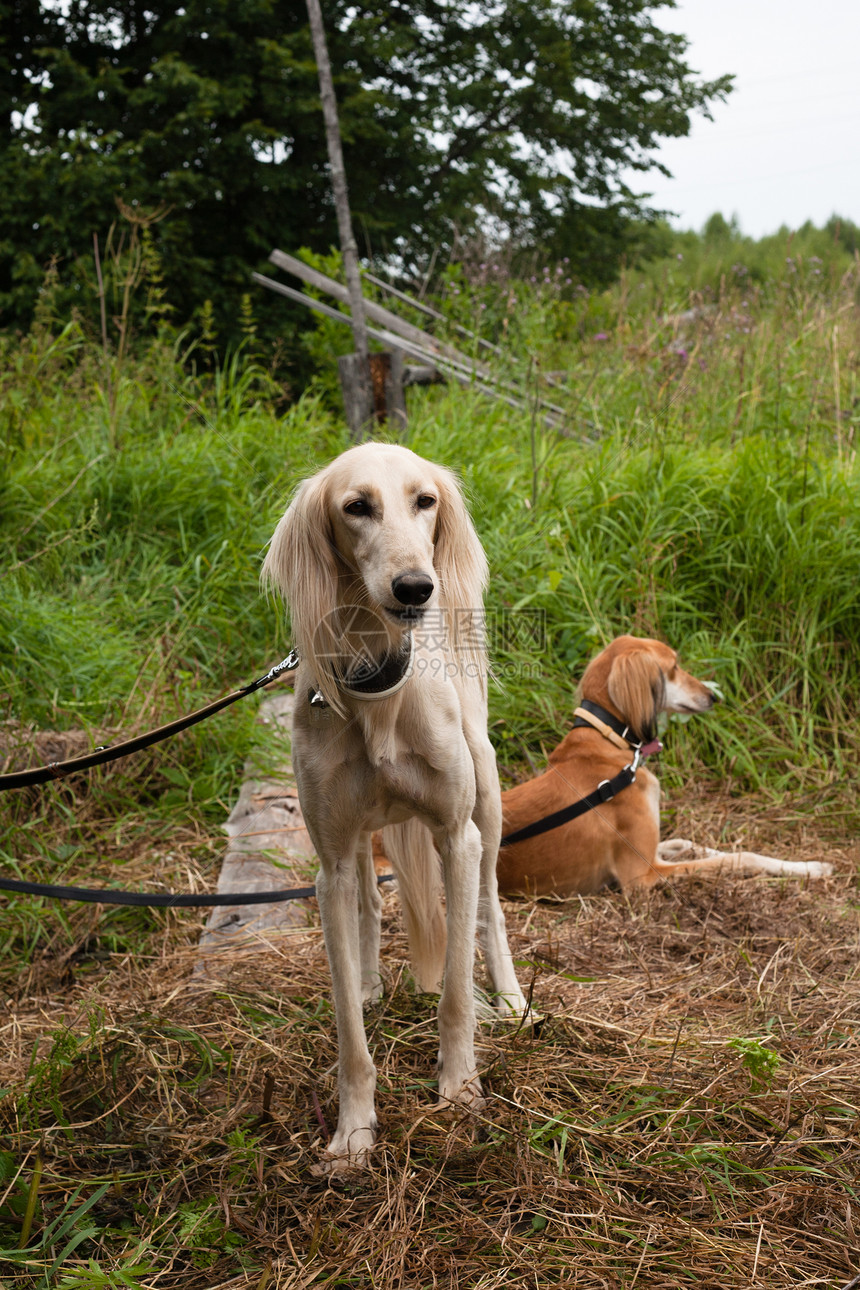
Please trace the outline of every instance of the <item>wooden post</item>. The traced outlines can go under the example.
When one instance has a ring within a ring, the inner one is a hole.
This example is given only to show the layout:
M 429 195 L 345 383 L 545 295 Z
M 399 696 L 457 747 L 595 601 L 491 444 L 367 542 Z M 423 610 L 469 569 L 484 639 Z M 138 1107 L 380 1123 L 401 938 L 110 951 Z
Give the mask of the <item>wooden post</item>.
M 357 443 L 367 438 L 374 422 L 374 401 L 369 359 L 355 352 L 338 357 L 338 369 L 347 423 L 351 436 Z
M 319 0 L 306 0 L 315 57 L 318 71 L 329 158 L 344 268 L 348 291 L 355 347 L 353 364 L 339 365 L 348 424 L 355 440 L 361 439 L 372 420 L 372 407 L 368 416 L 367 390 L 372 385 L 369 369 L 369 343 L 356 244 L 352 227 L 334 87 Z
M 343 261 L 349 294 L 356 353 L 366 359 L 369 351 L 366 323 L 356 245 L 352 228 L 345 168 L 343 159 L 335 93 L 319 0 L 306 0 L 312 39 L 320 85 L 322 105 Z
M 407 423 L 404 383 L 404 358 L 402 350 L 395 350 L 371 355 L 371 373 L 374 391 L 374 403 L 377 420 L 388 420 L 396 431 L 404 431 Z
M 358 442 L 365 438 L 374 424 L 389 421 L 397 432 L 404 430 L 407 424 L 404 388 L 404 365 L 402 350 L 372 353 L 367 361 L 362 361 L 356 352 L 338 358 L 339 376 L 343 393 L 347 421 L 352 437 Z

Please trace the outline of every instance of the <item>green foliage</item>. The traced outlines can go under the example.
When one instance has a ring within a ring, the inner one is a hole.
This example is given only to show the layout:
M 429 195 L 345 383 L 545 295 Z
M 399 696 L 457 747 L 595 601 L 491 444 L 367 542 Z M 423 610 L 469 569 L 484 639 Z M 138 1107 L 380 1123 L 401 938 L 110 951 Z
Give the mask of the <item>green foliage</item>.
M 15 6 L 0 62 L 0 148 L 6 180 L 0 199 L 0 311 L 7 323 L 28 326 L 47 264 L 59 263 L 67 302 L 87 306 L 94 293 L 93 233 L 103 242 L 120 201 L 124 210 L 171 209 L 143 248 L 160 266 L 149 304 L 152 323 L 168 313 L 183 326 L 210 300 L 223 341 L 236 344 L 241 334 L 240 303 L 254 268 L 264 269 L 272 247 L 327 249 L 336 238 L 317 81 L 304 4 L 291 0 L 192 0 L 181 8 L 159 1 L 148 6 L 89 0 L 71 7 Z M 687 134 L 691 115 L 728 91 L 730 78 L 701 82 L 685 63 L 686 41 L 653 21 L 661 0 L 497 0 L 476 10 L 439 5 L 432 0 L 368 10 L 332 0 L 325 16 L 354 214 L 362 249 L 372 256 L 422 259 L 489 220 L 519 243 L 582 257 L 576 271 L 608 281 L 618 252 L 631 246 L 630 217 L 648 207 L 618 180 L 620 171 L 650 169 L 659 138 Z M 308 321 L 299 309 L 265 294 L 259 298 L 259 334 L 290 333 Z
M 760 1040 L 752 1038 L 737 1037 L 729 1040 L 729 1046 L 741 1055 L 742 1064 L 749 1073 L 753 1084 L 762 1087 L 769 1088 L 781 1063 L 779 1054 Z
M 302 343 L 314 373 L 312 388 L 321 393 L 332 406 L 340 407 L 341 400 L 336 358 L 352 351 L 354 347 L 352 332 L 349 327 L 329 317 L 314 313 L 313 323 L 302 336 Z M 338 282 L 344 282 L 341 253 L 332 249 L 326 254 L 317 254 L 304 245 L 297 253 L 297 257 L 305 262 L 308 266 Z M 331 306 L 334 302 L 317 289 L 306 285 L 304 289 L 307 295 L 324 301 Z M 371 349 L 378 348 L 375 344 L 371 344 Z
M 178 1205 L 176 1215 L 178 1241 L 191 1252 L 191 1263 L 198 1268 L 205 1268 L 213 1265 L 225 1251 L 233 1251 L 245 1244 L 245 1240 L 238 1232 L 226 1230 L 223 1210 L 215 1197 Z
M 568 724 L 573 683 L 594 651 L 623 629 L 668 638 L 728 696 L 708 721 L 691 722 L 673 735 L 679 763 L 696 759 L 749 785 L 781 789 L 802 771 L 822 780 L 842 772 L 854 741 L 860 612 L 855 588 L 860 539 L 853 443 L 857 422 L 855 277 L 842 266 L 801 281 L 786 262 L 755 294 L 731 281 L 707 297 L 687 259 L 626 274 L 612 292 L 577 292 L 556 267 L 525 282 L 451 270 L 444 298 L 454 324 L 477 326 L 505 346 L 504 371 L 563 408 L 570 439 L 505 406 L 459 390 L 410 391 L 410 445 L 463 473 L 493 570 L 489 603 L 498 686 L 492 693 L 493 733 L 507 760 L 518 761 L 561 735 Z M 295 481 L 347 445 L 344 431 L 322 407 L 335 396 L 324 382 L 282 417 L 272 410 L 278 390 L 245 349 L 209 373 L 188 374 L 166 341 L 151 346 L 127 377 L 127 398 L 112 421 L 99 395 L 100 347 L 48 323 L 9 351 L 0 415 L 16 426 L 3 459 L 0 533 L 7 573 L 0 591 L 0 692 L 8 716 L 60 728 L 126 722 L 143 695 L 159 695 L 167 717 L 257 673 L 282 652 L 289 639 L 256 587 L 261 554 Z M 219 811 L 239 759 L 233 748 L 248 720 L 237 713 L 184 743 L 181 759 L 165 758 L 159 796 L 164 806 Z M 314 360 L 321 364 L 336 341 L 333 322 L 313 333 Z M 712 220 L 699 245 L 737 236 L 725 221 Z M 319 268 L 337 275 L 337 257 L 313 258 Z M 247 345 L 254 345 L 254 316 L 245 312 Z
M 78 1248 L 98 1233 L 98 1226 L 92 1222 L 91 1212 L 108 1190 L 108 1185 L 104 1184 L 91 1193 L 86 1199 L 81 1200 L 83 1188 L 76 1189 L 67 1200 L 56 1217 L 42 1229 L 37 1240 L 23 1247 L 0 1249 L 0 1260 L 20 1269 L 32 1277 L 31 1284 L 39 1290 L 48 1290 L 56 1284 L 55 1278 L 57 1273 Z M 122 1285 L 121 1280 L 105 1284 Z
M 152 1262 L 139 1262 L 135 1253 L 129 1258 L 124 1258 L 121 1266 L 108 1269 L 104 1269 L 99 1261 L 91 1258 L 86 1261 L 86 1265 L 71 1268 L 63 1272 L 56 1284 L 57 1290 L 121 1290 L 127 1287 L 131 1290 L 145 1290 L 151 1283 L 150 1279 L 155 1268 Z
M 756 240 L 744 235 L 734 219 L 727 221 L 721 213 L 712 215 L 701 232 L 673 232 L 664 226 L 656 226 L 659 236 L 641 262 L 649 264 L 644 278 L 650 288 L 667 296 L 699 290 L 717 298 L 721 292 L 736 290 L 756 296 L 782 293 L 795 299 L 810 295 L 825 299 L 833 290 L 840 277 L 851 269 L 856 250 L 860 247 L 860 227 L 834 214 L 821 229 L 807 222 L 796 230 L 783 226 L 774 233 Z

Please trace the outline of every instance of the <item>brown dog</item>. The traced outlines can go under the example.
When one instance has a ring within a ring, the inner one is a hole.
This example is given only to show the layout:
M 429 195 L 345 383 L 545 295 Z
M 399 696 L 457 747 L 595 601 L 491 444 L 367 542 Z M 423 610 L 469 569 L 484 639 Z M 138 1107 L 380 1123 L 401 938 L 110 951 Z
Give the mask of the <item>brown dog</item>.
M 655 776 L 640 764 L 634 782 L 587 813 L 556 828 L 501 848 L 497 869 L 499 891 L 506 895 L 564 897 L 592 893 L 607 885 L 624 888 L 652 885 L 662 879 L 719 871 L 740 874 L 761 873 L 819 877 L 831 872 L 829 864 L 784 861 L 748 852 L 720 853 L 677 838 L 660 844 L 659 785 Z M 709 688 L 678 666 L 676 651 L 658 641 L 625 635 L 616 639 L 589 664 L 582 681 L 575 726 L 549 757 L 549 767 L 542 775 L 502 793 L 504 837 L 587 796 L 633 761 L 636 748 L 654 740 L 660 712 L 704 713 L 716 702 Z M 673 861 L 671 857 L 695 852 L 695 858 Z

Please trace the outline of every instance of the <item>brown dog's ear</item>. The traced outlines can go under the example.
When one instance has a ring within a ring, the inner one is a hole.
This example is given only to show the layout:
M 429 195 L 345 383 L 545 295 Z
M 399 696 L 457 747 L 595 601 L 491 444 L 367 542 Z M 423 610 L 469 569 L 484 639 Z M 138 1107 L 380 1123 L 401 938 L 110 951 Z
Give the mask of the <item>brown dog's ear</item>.
M 646 651 L 638 650 L 620 654 L 612 663 L 607 686 L 609 697 L 638 740 L 649 742 L 657 736 L 657 719 L 665 704 L 665 675 L 657 659 Z

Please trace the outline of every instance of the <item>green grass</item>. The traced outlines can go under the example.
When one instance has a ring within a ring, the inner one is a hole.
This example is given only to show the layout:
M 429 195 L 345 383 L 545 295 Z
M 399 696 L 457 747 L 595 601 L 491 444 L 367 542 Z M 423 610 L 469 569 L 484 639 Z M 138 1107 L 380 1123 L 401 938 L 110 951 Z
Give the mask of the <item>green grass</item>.
M 575 684 L 590 656 L 621 631 L 660 636 L 679 649 L 689 667 L 716 682 L 727 701 L 705 720 L 673 725 L 662 767 L 667 787 L 695 778 L 780 799 L 800 794 L 843 793 L 857 756 L 860 689 L 860 510 L 856 454 L 858 341 L 857 270 L 834 273 L 799 287 L 794 274 L 762 283 L 755 298 L 730 283 L 706 307 L 698 288 L 683 295 L 682 262 L 670 258 L 662 275 L 654 268 L 629 275 L 611 292 L 568 299 L 558 281 L 465 287 L 455 303 L 465 312 L 490 297 L 513 358 L 545 394 L 568 411 L 564 435 L 524 413 L 457 387 L 410 392 L 409 446 L 459 471 L 492 566 L 488 603 L 497 684 L 490 690 L 491 732 L 507 774 L 537 763 L 568 728 Z M 285 654 L 291 640 L 280 608 L 260 595 L 258 572 L 266 544 L 296 482 L 348 445 L 347 432 L 323 385 L 284 410 L 279 389 L 258 362 L 240 355 L 212 374 L 179 364 L 189 342 L 163 335 L 110 375 L 111 407 L 103 357 L 78 325 L 43 321 L 31 337 L 6 343 L 0 419 L 8 428 L 0 465 L 0 711 L 10 733 L 28 728 L 87 732 L 91 743 L 161 723 L 251 679 Z M 79 872 L 94 845 L 96 821 L 111 818 L 120 850 L 167 829 L 177 810 L 210 840 L 235 795 L 256 707 L 253 701 L 231 709 L 157 752 L 90 776 L 85 821 L 54 792 L 33 803 L 5 798 L 6 862 Z M 54 839 L 44 825 L 48 816 L 65 830 Z
M 584 304 L 557 302 L 554 331 L 539 338 L 564 382 L 552 399 L 565 401 L 582 441 L 539 430 L 534 469 L 529 419 L 458 389 L 411 396 L 410 446 L 460 470 L 493 568 L 489 605 L 496 614 L 531 610 L 546 617 L 547 640 L 537 683 L 510 684 L 493 698 L 494 717 L 530 749 L 561 734 L 568 716 L 570 685 L 592 651 L 622 629 L 663 635 L 715 678 L 752 720 L 754 732 L 746 774 L 759 784 L 778 784 L 780 759 L 815 770 L 840 757 L 856 697 L 858 602 L 854 587 L 860 534 L 855 463 L 857 320 L 853 280 L 809 298 L 748 305 L 748 326 L 737 330 L 734 296 L 694 320 L 680 357 L 676 323 L 644 306 L 631 313 L 631 283 L 606 296 L 615 329 L 604 341 L 578 336 Z M 337 417 L 311 395 L 278 417 L 262 370 L 236 364 L 215 379 L 192 379 L 155 347 L 141 363 L 113 448 L 90 352 L 73 336 L 33 343 L 7 375 L 3 411 L 12 426 L 3 457 L 0 530 L 5 575 L 0 593 L 0 701 L 11 718 L 61 727 L 128 720 L 151 695 L 175 707 L 261 670 L 287 641 L 274 610 L 259 597 L 256 572 L 267 540 L 295 481 L 347 445 Z M 694 735 L 719 773 L 736 753 L 729 708 Z M 546 320 L 553 290 L 545 289 L 527 317 L 529 327 Z M 529 657 L 503 650 L 499 670 L 510 676 Z
M 858 319 L 856 270 L 797 283 L 797 273 L 747 289 L 726 283 L 708 305 L 671 258 L 662 276 L 655 268 L 629 275 L 611 293 L 568 299 L 556 281 L 510 284 L 491 298 L 508 313 L 510 350 L 524 372 L 554 372 L 551 400 L 567 409 L 567 438 L 518 412 L 458 388 L 410 393 L 409 445 L 461 473 L 492 568 L 489 602 L 499 683 L 491 695 L 492 731 L 506 765 L 534 760 L 567 729 L 574 684 L 591 654 L 622 630 L 664 637 L 718 684 L 729 701 L 707 720 L 678 729 L 665 762 L 671 779 L 675 765 L 775 794 L 844 777 L 857 745 L 860 520 L 856 463 Z M 348 445 L 343 425 L 321 387 L 279 414 L 278 390 L 258 363 L 236 357 L 220 372 L 197 375 L 177 363 L 184 342 L 155 341 L 123 373 L 118 417 L 107 408 L 101 357 L 76 326 L 53 325 L 8 348 L 0 414 L 8 429 L 0 474 L 0 710 L 7 719 L 57 729 L 137 728 L 178 713 L 263 671 L 290 643 L 279 610 L 261 598 L 256 577 L 266 543 L 295 482 Z M 250 719 L 234 711 L 185 741 L 181 764 L 166 751 L 165 805 L 184 797 L 218 810 L 237 776 Z M 457 299 L 465 315 L 490 289 L 480 283 Z
M 309 1144 L 333 1110 L 326 1072 L 335 1060 L 323 947 L 311 930 L 299 953 L 249 965 L 217 996 L 187 990 L 196 916 L 9 898 L 0 910 L 0 980 L 13 1008 L 0 1102 L 0 1277 L 16 1287 L 276 1285 L 591 1284 L 748 1286 L 756 1258 L 762 1277 L 839 1286 L 854 1273 L 845 1206 L 857 1204 L 848 1143 L 855 1126 L 856 888 L 848 863 L 828 898 L 771 883 L 754 902 L 665 889 L 646 900 L 605 898 L 512 921 L 519 965 L 548 1021 L 540 1038 L 493 1036 L 488 1055 L 491 1109 L 479 1132 L 451 1128 L 427 1113 L 435 1041 L 427 1003 L 397 989 L 368 1021 L 383 1070 L 381 1170 L 335 1194 L 306 1178 Z M 574 686 L 590 656 L 620 631 L 662 636 L 727 697 L 708 717 L 670 726 L 661 772 L 672 816 L 689 809 L 689 785 L 711 794 L 713 843 L 739 825 L 719 803 L 757 804 L 774 853 L 827 836 L 843 846 L 856 828 L 860 659 L 857 270 L 834 259 L 825 272 L 785 271 L 774 251 L 761 273 L 726 277 L 714 248 L 629 273 L 613 291 L 583 296 L 559 281 L 463 285 L 448 307 L 510 345 L 510 365 L 566 410 L 566 433 L 461 388 L 409 391 L 409 446 L 459 471 L 490 561 L 491 731 L 506 775 L 536 764 L 570 726 Z M 263 366 L 241 355 L 213 374 L 178 361 L 190 342 L 163 335 L 110 374 L 82 327 L 43 321 L 30 338 L 6 340 L 0 388 L 0 717 L 4 748 L 58 731 L 85 744 L 154 726 L 258 675 L 287 651 L 290 630 L 257 586 L 262 553 L 293 486 L 349 443 L 326 380 L 289 406 Z M 0 868 L 16 876 L 124 887 L 214 885 L 257 708 L 251 699 L 159 748 L 62 784 L 0 798 Z M 386 926 L 388 956 L 403 954 L 393 914 Z M 270 1116 L 264 1091 L 277 1074 L 279 1110 Z

